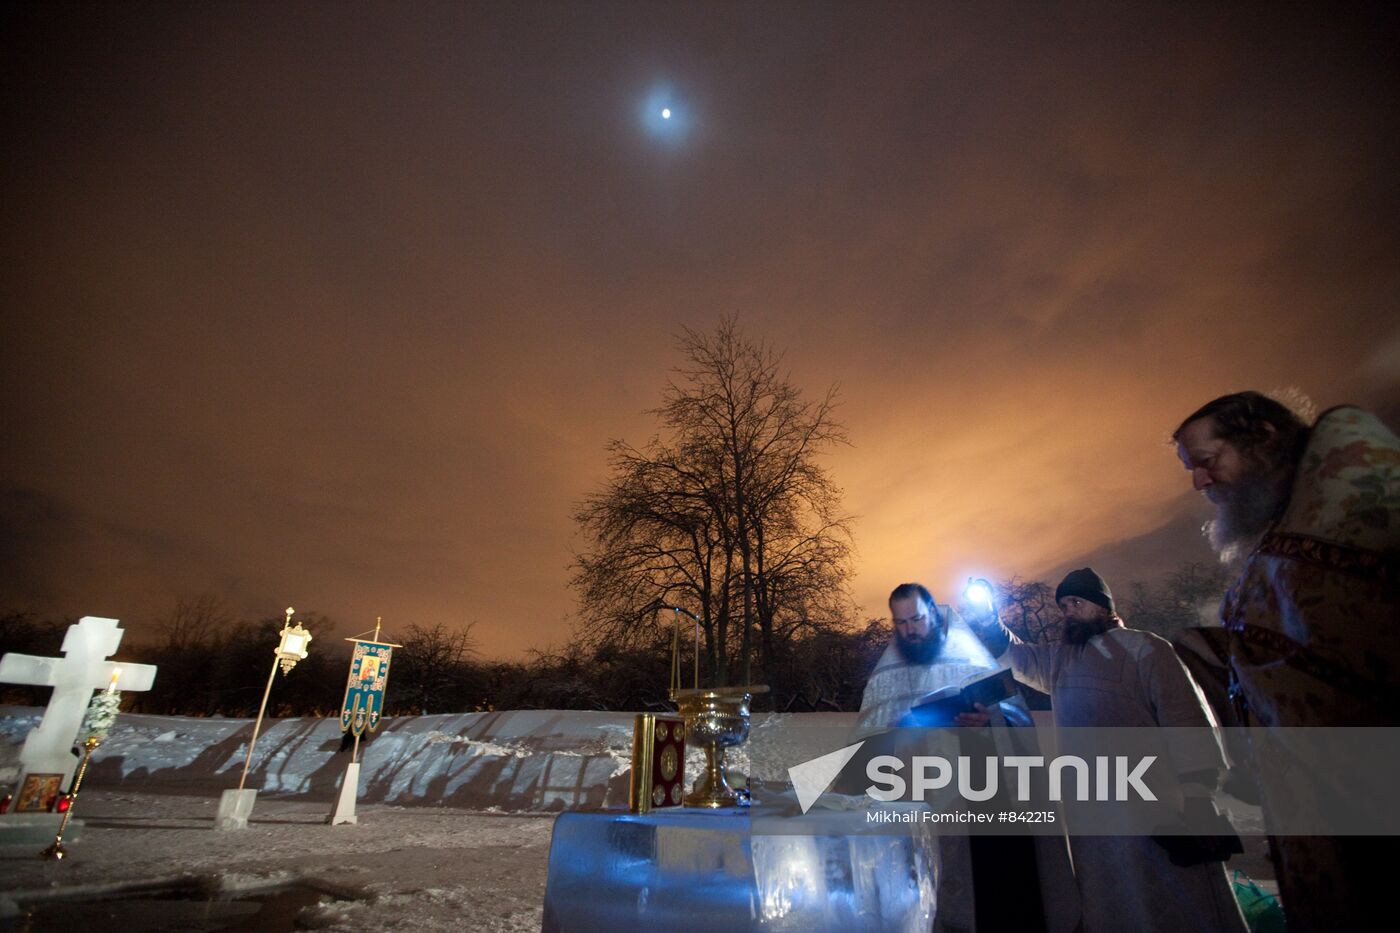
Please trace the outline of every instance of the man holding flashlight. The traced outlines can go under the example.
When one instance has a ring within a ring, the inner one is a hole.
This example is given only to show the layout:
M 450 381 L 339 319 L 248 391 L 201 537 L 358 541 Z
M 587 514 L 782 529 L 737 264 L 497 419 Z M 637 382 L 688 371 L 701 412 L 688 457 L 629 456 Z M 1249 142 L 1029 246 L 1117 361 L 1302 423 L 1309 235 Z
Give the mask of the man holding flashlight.
M 1150 633 L 1125 627 L 1106 581 L 1089 567 L 1070 572 L 1056 588 L 1056 601 L 1064 617 L 1064 639 L 1058 644 L 1024 644 L 999 622 L 993 607 L 970 620 L 994 655 L 1009 660 L 1018 680 L 1050 695 L 1057 727 L 1207 727 L 1214 724 L 1201 693 L 1167 641 Z M 1072 836 L 1070 845 L 1082 907 L 1084 933 L 1128 929 L 1174 933 L 1186 930 L 1238 933 L 1246 929 L 1221 861 L 1242 848 L 1229 830 L 1221 837 Z M 1180 745 L 1180 760 L 1174 760 L 1191 812 L 1213 807 L 1210 797 L 1225 763 L 1218 743 L 1212 741 Z

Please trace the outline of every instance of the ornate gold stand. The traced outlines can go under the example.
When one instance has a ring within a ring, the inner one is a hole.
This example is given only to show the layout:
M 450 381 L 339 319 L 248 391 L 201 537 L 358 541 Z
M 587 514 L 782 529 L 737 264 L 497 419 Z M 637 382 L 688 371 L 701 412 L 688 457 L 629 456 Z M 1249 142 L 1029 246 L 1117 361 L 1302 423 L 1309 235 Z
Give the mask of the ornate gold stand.
M 739 796 L 729 784 L 725 772 L 724 752 L 726 748 L 741 745 L 747 738 L 750 730 L 749 705 L 754 695 L 768 692 L 767 685 L 748 685 L 744 686 L 672 690 L 671 697 L 678 705 L 685 722 L 687 743 L 703 746 L 706 756 L 706 772 L 689 795 L 684 796 L 684 805 L 690 807 L 723 808 L 741 805 Z
M 62 818 L 54 842 L 39 854 L 39 858 L 49 860 L 62 860 L 68 853 L 62 842 L 63 834 L 70 820 L 92 752 L 101 744 L 101 740 L 90 736 L 84 743 L 84 754 L 76 774 L 69 797 L 69 805 Z

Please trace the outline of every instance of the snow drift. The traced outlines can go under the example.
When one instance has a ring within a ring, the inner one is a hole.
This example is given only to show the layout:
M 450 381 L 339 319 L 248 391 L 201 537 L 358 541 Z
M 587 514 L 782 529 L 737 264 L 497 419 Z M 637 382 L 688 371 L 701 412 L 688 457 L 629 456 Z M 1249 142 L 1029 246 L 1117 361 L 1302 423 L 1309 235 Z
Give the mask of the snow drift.
M 437 805 L 497 811 L 557 811 L 566 809 L 627 806 L 633 714 L 579 711 L 501 711 L 385 719 L 361 744 L 361 802 L 407 805 Z M 253 720 L 122 714 L 106 743 L 95 751 L 87 780 L 92 787 L 139 789 L 152 792 L 206 794 L 237 785 L 252 732 Z M 266 722 L 257 743 L 247 784 L 266 794 L 332 800 L 351 754 L 341 750 L 343 736 L 337 718 L 295 718 Z M 14 782 L 20 746 L 43 712 L 37 708 L 0 707 L 0 785 Z M 754 733 L 773 735 L 777 724 L 794 719 L 832 725 L 854 723 L 854 714 L 754 714 Z M 703 757 L 693 748 L 687 760 L 687 775 L 698 775 Z M 746 762 L 742 749 L 731 755 L 732 766 L 743 774 Z

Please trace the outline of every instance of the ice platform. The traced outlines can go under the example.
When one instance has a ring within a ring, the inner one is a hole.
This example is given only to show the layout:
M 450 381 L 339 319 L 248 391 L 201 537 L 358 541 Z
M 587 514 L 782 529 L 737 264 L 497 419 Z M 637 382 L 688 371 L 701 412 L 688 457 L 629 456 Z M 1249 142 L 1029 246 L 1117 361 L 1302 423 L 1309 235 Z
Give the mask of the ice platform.
M 565 811 L 554 821 L 542 926 L 545 933 L 574 933 L 580 931 L 687 933 L 691 931 L 924 931 L 932 927 L 938 876 L 937 849 L 916 835 L 819 835 L 769 834 L 770 819 L 754 820 L 750 810 L 667 809 L 642 816 L 623 811 Z

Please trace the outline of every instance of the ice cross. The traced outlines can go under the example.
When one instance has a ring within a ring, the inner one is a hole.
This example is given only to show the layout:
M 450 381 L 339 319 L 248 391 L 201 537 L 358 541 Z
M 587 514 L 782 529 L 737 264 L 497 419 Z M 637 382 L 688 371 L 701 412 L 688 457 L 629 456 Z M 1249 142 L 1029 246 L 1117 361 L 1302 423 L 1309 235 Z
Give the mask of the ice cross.
M 77 741 L 85 711 L 95 689 L 108 687 L 115 672 L 120 671 L 118 689 L 125 691 L 147 691 L 152 686 L 157 668 L 153 665 L 122 663 L 105 660 L 116 652 L 124 633 L 117 620 L 88 616 L 69 626 L 62 644 L 63 658 L 51 658 L 9 653 L 0 658 L 0 682 L 53 687 L 52 695 L 39 726 L 29 733 L 20 755 L 21 773 L 16 792 L 27 773 L 63 773 L 63 787 L 67 787 L 78 759 L 69 752 Z

